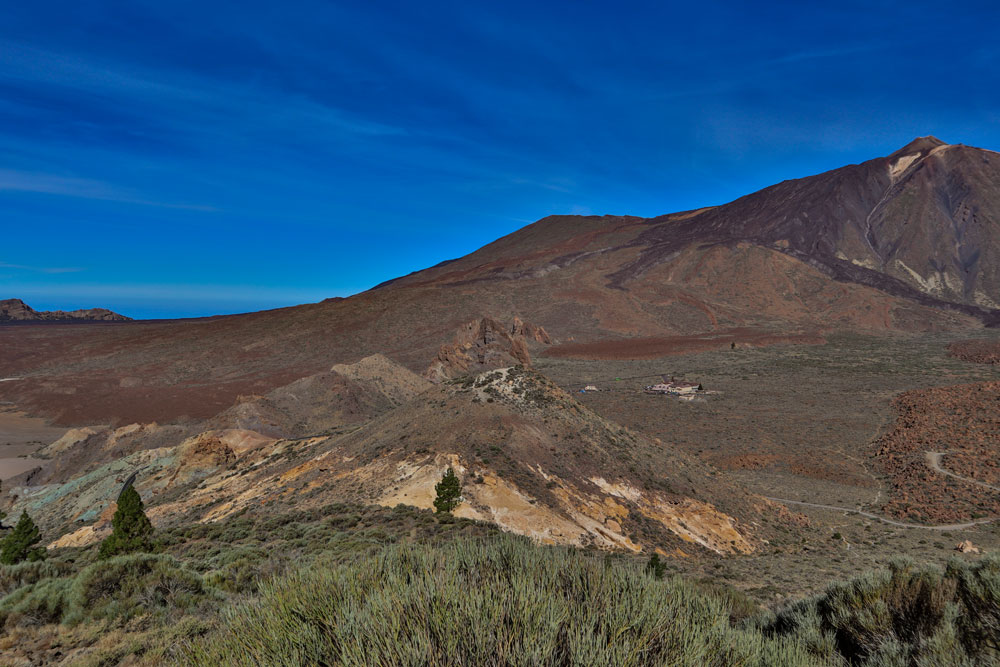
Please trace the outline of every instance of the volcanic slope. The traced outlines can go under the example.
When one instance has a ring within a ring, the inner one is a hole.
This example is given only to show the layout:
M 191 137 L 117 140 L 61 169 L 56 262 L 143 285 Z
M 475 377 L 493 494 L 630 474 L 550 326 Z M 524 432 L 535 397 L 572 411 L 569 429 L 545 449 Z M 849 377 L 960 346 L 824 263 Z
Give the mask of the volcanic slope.
M 155 525 L 218 520 L 241 512 L 314 507 L 342 501 L 370 504 L 432 506 L 435 485 L 449 466 L 463 478 L 465 500 L 456 514 L 486 521 L 549 543 L 588 545 L 620 550 L 694 554 L 704 548 L 723 555 L 758 551 L 775 525 L 796 523 L 796 517 L 783 508 L 743 490 L 671 446 L 605 420 L 583 406 L 543 376 L 518 366 L 490 371 L 428 388 L 411 400 L 343 432 L 277 440 L 247 430 L 213 430 L 190 437 L 178 445 L 137 451 L 59 483 L 10 487 L 17 499 L 10 511 L 25 509 L 39 518 L 55 546 L 83 545 L 108 534 L 116 489 L 132 472 Z
M 207 418 L 230 406 L 239 394 L 259 394 L 337 364 L 381 352 L 419 373 L 460 326 L 487 316 L 504 323 L 518 316 L 544 328 L 555 343 L 592 343 L 663 337 L 665 350 L 678 337 L 722 333 L 721 339 L 774 340 L 784 334 L 814 341 L 830 330 L 876 332 L 966 329 L 996 323 L 1000 296 L 1000 153 L 921 138 L 888 156 L 801 179 L 784 182 L 724 205 L 649 219 L 623 216 L 551 216 L 458 259 L 395 280 L 353 297 L 265 312 L 200 320 L 132 323 L 113 327 L 0 327 L 0 374 L 24 379 L 0 384 L 0 398 L 65 424 Z

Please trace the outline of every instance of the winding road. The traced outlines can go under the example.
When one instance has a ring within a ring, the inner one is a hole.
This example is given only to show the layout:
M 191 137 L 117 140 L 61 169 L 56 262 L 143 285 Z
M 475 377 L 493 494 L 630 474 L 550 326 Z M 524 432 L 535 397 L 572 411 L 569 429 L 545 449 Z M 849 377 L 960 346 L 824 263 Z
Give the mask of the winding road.
M 995 486 L 969 478 L 957 475 L 941 467 L 941 458 L 949 452 L 931 452 L 929 451 L 925 453 L 927 465 L 937 472 L 946 475 L 964 482 L 977 485 L 1000 493 L 1000 487 Z
M 852 513 L 898 527 L 922 529 L 940 531 L 953 531 L 971 528 L 983 524 L 990 523 L 996 520 L 992 518 L 979 520 L 963 523 L 935 525 L 914 524 L 896 521 L 855 508 L 828 505 L 764 496 L 769 500 L 785 504 L 790 504 L 820 509 Z
M 773 497 L 765 497 L 769 500 L 781 503 L 828 510 L 852 513 L 893 526 L 907 528 L 914 528 L 941 531 L 952 531 L 966 529 L 980 525 L 994 522 L 998 518 L 991 518 L 962 523 L 934 525 L 915 524 L 896 521 L 855 508 L 827 505 Z M 933 452 L 929 451 L 924 453 L 927 465 L 934 471 L 961 481 L 980 486 L 1000 493 L 1000 487 L 995 486 L 969 478 L 960 476 L 945 469 L 941 466 L 941 458 L 949 452 Z

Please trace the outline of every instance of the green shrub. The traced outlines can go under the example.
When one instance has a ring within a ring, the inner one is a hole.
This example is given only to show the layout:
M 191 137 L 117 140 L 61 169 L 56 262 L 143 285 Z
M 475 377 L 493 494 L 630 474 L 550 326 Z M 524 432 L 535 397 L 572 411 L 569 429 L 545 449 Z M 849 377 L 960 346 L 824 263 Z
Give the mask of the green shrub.
M 659 580 L 645 576 L 639 564 L 605 567 L 603 560 L 572 549 L 535 547 L 525 540 L 506 537 L 485 541 L 457 541 L 443 547 L 388 547 L 369 558 L 344 564 L 303 568 L 264 584 L 260 600 L 238 604 L 225 612 L 217 632 L 192 644 L 188 657 L 195 664 L 226 665 L 289 665 L 312 664 L 375 665 L 433 664 L 438 665 L 648 665 L 813 665 L 811 657 L 787 641 L 735 629 L 729 623 L 730 609 L 716 597 L 706 595 L 679 578 Z
M 64 576 L 72 572 L 73 566 L 66 562 L 55 560 L 42 560 L 40 561 L 27 561 L 12 565 L 0 565 L 0 596 L 6 595 L 21 587 L 36 583 L 42 579 L 59 577 Z
M 29 626 L 59 622 L 67 609 L 69 589 L 73 579 L 61 578 L 59 579 L 43 579 L 35 583 L 18 589 L 0 600 L 0 626 L 20 625 Z
M 134 554 L 114 558 L 93 564 L 83 569 L 75 578 L 69 593 L 69 613 L 64 616 L 63 622 L 71 624 L 84 619 L 127 619 L 139 614 L 165 609 L 184 609 L 194 607 L 205 597 L 206 593 L 201 577 L 183 566 L 173 558 L 165 555 Z
M 87 620 L 119 620 L 124 622 L 138 615 L 178 610 L 188 610 L 209 599 L 210 594 L 197 574 L 186 569 L 176 560 L 166 555 L 137 554 L 117 557 L 88 566 L 72 577 L 46 578 L 15 590 L 0 600 L 0 623 L 22 625 L 62 622 L 71 625 Z
M 849 581 L 832 584 L 824 594 L 795 604 L 756 626 L 767 636 L 782 636 L 793 638 L 815 655 L 844 661 L 852 665 L 1000 665 L 1000 559 L 988 557 L 972 564 L 954 560 L 943 573 L 935 568 L 917 569 L 910 560 L 902 559 L 892 562 L 888 571 L 870 572 Z

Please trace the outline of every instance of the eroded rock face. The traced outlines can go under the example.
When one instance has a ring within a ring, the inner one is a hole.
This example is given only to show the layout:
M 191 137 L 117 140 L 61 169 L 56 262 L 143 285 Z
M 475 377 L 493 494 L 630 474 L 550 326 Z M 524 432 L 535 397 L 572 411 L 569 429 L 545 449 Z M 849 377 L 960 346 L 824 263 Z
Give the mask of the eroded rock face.
M 552 343 L 551 338 L 544 328 L 533 324 L 523 322 L 520 317 L 515 317 L 510 332 L 512 336 L 523 336 L 525 339 L 548 345 Z
M 20 299 L 0 300 L 0 322 L 11 321 L 53 321 L 76 320 L 103 321 L 128 321 L 132 319 L 106 309 L 102 308 L 83 309 L 72 311 L 36 311 Z
M 529 341 L 547 345 L 551 343 L 551 339 L 545 329 L 515 317 L 513 323 L 508 327 L 489 317 L 465 324 L 458 331 L 453 342 L 443 345 L 424 375 L 429 381 L 438 382 L 505 366 L 520 365 L 531 368 L 531 358 L 528 345 Z

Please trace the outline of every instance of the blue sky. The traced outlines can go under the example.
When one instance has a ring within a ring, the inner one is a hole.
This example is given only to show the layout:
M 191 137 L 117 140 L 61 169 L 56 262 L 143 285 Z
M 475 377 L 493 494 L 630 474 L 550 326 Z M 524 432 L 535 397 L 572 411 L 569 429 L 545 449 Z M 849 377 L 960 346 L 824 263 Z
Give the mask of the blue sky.
M 19 296 L 37 308 L 109 307 L 137 317 L 198 316 L 288 305 L 355 293 L 379 282 L 463 254 L 549 213 L 654 215 L 724 202 L 776 182 L 887 154 L 920 134 L 1000 150 L 1000 9 L 993 3 L 840 2 L 813 7 L 809 3 L 517 2 L 150 2 L 7 3 L 0 26 L 0 298 Z

